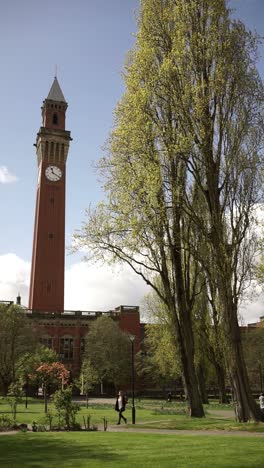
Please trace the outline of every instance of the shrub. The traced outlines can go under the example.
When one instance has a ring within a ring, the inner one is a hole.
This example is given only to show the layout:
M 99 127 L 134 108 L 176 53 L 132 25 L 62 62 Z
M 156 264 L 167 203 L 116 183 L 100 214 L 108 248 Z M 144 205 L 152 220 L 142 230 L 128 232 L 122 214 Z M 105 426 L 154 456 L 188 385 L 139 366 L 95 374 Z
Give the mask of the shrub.
M 14 424 L 12 419 L 8 416 L 7 415 L 3 415 L 1 416 L 0 417 L 0 431 L 4 431 L 7 430 L 12 429 L 13 425 Z
M 76 414 L 80 409 L 80 405 L 76 404 L 77 403 L 72 402 L 72 389 L 73 388 L 69 387 L 64 390 L 57 390 L 53 396 L 53 400 L 55 408 L 56 408 L 59 419 L 60 422 L 62 419 L 67 429 L 68 430 L 72 429 L 76 427 Z

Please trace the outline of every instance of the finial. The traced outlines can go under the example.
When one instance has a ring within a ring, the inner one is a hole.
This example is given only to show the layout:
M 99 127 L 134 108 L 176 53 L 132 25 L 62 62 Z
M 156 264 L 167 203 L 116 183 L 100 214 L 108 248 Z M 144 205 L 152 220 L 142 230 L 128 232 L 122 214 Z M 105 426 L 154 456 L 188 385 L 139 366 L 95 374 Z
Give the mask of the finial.
M 55 66 L 55 78 L 57 78 L 57 63 Z

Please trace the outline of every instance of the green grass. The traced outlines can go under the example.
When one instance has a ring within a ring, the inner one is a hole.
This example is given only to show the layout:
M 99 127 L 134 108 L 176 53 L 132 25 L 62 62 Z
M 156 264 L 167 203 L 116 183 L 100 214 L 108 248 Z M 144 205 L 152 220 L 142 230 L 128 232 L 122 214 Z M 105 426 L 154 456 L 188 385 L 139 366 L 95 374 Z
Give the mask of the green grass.
M 149 434 L 96 432 L 98 433 L 22 433 L 16 435 L 0 436 L 0 467 L 30 467 L 38 468 L 45 467 L 104 467 L 162 467 L 193 468 L 228 467 L 251 468 L 263 466 L 264 452 L 263 437 L 252 437 L 210 436 L 194 436 Z
M 213 404 L 205 406 L 206 417 L 201 419 L 189 418 L 185 412 L 186 408 L 184 403 L 168 403 L 156 400 L 142 400 L 136 402 L 136 427 L 140 427 L 156 429 L 198 430 L 221 430 L 230 431 L 235 430 L 257 432 L 264 432 L 264 423 L 257 423 L 251 422 L 243 424 L 235 422 L 233 410 L 231 406 Z M 84 404 L 77 416 L 77 421 L 83 425 L 83 417 L 91 416 L 91 424 L 102 426 L 104 416 L 107 420 L 109 425 L 116 424 L 117 420 L 117 415 L 113 408 L 113 404 L 91 404 L 87 410 Z M 42 401 L 31 399 L 26 410 L 24 404 L 18 405 L 17 420 L 18 423 L 26 423 L 31 424 L 35 421 L 39 424 L 45 424 L 44 406 Z M 0 414 L 10 414 L 10 409 L 3 399 L 0 402 Z M 131 407 L 129 403 L 125 414 L 130 424 L 131 422 Z M 223 417 L 220 410 L 225 410 L 229 409 L 227 416 Z M 49 411 L 55 412 L 53 405 L 49 404 Z M 53 424 L 56 424 L 56 418 L 53 418 Z

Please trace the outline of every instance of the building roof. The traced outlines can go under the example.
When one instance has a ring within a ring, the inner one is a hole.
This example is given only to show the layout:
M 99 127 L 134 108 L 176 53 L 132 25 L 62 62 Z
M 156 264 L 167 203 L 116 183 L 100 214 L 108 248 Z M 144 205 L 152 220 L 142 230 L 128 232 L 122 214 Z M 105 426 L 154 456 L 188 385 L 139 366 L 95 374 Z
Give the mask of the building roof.
M 48 95 L 47 98 L 49 100 L 57 101 L 62 102 L 66 102 L 66 101 L 63 94 L 59 84 L 56 75 Z

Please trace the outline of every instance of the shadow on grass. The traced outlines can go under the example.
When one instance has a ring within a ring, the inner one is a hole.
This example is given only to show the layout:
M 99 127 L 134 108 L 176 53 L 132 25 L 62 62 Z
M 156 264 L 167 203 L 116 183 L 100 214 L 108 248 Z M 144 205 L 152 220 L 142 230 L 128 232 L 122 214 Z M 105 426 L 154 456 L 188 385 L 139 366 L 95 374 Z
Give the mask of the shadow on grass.
M 104 450 L 98 451 L 96 447 L 96 438 L 81 437 L 76 433 L 64 433 L 62 437 L 59 433 L 41 433 L 35 434 L 23 433 L 19 433 L 14 436 L 0 436 L 0 467 L 35 467 L 33 468 L 41 467 L 69 466 L 80 467 L 87 466 L 93 462 L 105 464 L 112 462 L 117 464 L 124 458 L 105 445 Z

